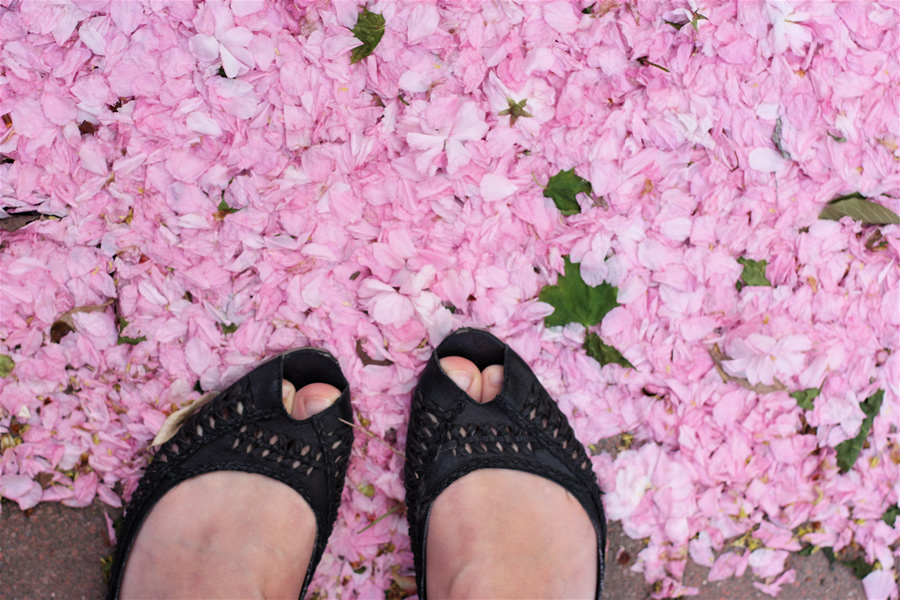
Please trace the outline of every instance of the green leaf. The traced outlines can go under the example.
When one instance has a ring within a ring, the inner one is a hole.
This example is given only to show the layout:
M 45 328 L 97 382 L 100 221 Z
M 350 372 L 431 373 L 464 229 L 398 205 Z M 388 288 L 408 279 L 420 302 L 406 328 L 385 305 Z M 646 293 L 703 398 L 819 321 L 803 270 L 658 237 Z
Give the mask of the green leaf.
M 688 23 L 679 23 L 668 21 L 666 19 L 665 23 L 668 24 L 673 27 L 677 30 L 679 30 L 687 24 Z
M 351 57 L 351 64 L 354 64 L 369 56 L 374 50 L 383 37 L 385 29 L 385 18 L 380 14 L 372 13 L 367 9 L 363 9 L 359 16 L 356 24 L 353 30 L 354 36 L 364 44 L 354 48 Z
M 0 354 L 0 377 L 5 378 L 11 374 L 15 367 L 15 363 L 13 359 L 9 355 Z
M 832 134 L 829 132 L 827 132 L 828 135 L 837 142 L 840 143 L 844 143 L 848 140 L 845 137 L 841 136 L 836 136 Z
M 510 126 L 514 126 L 519 117 L 524 117 L 529 118 L 534 116 L 526 111 L 525 108 L 527 102 L 527 98 L 517 102 L 511 98 L 507 98 L 508 108 L 499 112 L 498 111 L 498 116 L 503 116 L 510 115 Z
M 866 562 L 863 557 L 858 557 L 852 560 L 840 561 L 846 566 L 852 569 L 856 578 L 862 580 L 874 570 L 873 566 Z
M 857 557 L 852 560 L 838 558 L 831 547 L 823 547 L 821 550 L 831 564 L 837 562 L 851 568 L 858 579 L 862 579 L 874 570 L 872 565 L 868 565 L 862 557 Z
M 100 558 L 101 567 L 101 571 L 103 576 L 104 582 L 108 585 L 110 580 L 113 563 L 113 555 L 111 554 Z
M 860 430 L 856 437 L 842 442 L 836 446 L 837 454 L 837 463 L 842 473 L 848 472 L 853 466 L 867 438 L 875 417 L 878 413 L 882 404 L 884 393 L 883 389 L 879 389 L 878 391 L 864 401 L 860 403 L 860 407 L 867 416 L 861 425 Z
M 354 573 L 361 574 L 365 573 L 366 569 L 366 566 L 361 566 L 357 568 L 355 568 L 353 569 Z
M 583 347 L 586 351 L 588 355 L 596 360 L 603 366 L 610 364 L 617 364 L 627 368 L 635 368 L 617 349 L 612 346 L 605 344 L 600 337 L 600 336 L 593 332 L 587 334 Z
M 231 324 L 220 324 L 221 330 L 224 335 L 232 334 L 238 329 L 239 325 L 233 323 Z
M 826 205 L 819 215 L 819 219 L 837 221 L 846 216 L 860 222 L 864 225 L 875 225 L 900 224 L 900 216 L 884 206 L 865 199 L 858 194 L 853 194 L 833 200 Z
M 232 214 L 239 211 L 240 209 L 233 208 L 229 207 L 223 198 L 220 202 L 217 208 L 218 211 L 224 214 Z M 223 194 L 224 196 L 224 191 Z
M 826 204 L 830 205 L 849 199 L 860 199 L 864 200 L 867 198 L 858 192 L 854 192 L 846 195 L 839 196 L 831 200 Z
M 562 170 L 550 178 L 547 186 L 544 190 L 543 195 L 552 199 L 557 207 L 564 216 L 580 213 L 580 207 L 576 199 L 577 194 L 581 193 L 592 194 L 592 187 L 590 182 L 575 174 L 574 168 L 567 171 Z
M 357 532 L 358 535 L 369 529 L 388 516 L 397 512 L 402 508 L 406 508 L 404 503 L 400 503 L 395 505 L 386 512 L 374 520 L 365 527 Z
M 592 14 L 595 4 L 593 4 L 581 10 L 582 14 Z
M 707 17 L 699 13 L 693 13 L 693 19 L 691 20 L 691 24 L 695 31 L 699 31 L 699 27 L 698 25 L 699 21 L 704 20 L 709 20 Z
M 795 399 L 800 407 L 805 410 L 814 410 L 814 400 L 820 393 L 820 388 L 809 388 L 805 390 L 790 393 L 790 396 Z
M 788 151 L 784 149 L 782 145 L 781 140 L 782 121 L 780 117 L 775 121 L 776 122 L 772 138 L 774 144 L 784 159 L 789 161 L 791 160 L 791 156 Z
M 545 324 L 549 327 L 564 325 L 573 322 L 578 322 L 588 327 L 600 323 L 607 312 L 620 305 L 616 301 L 618 289 L 605 282 L 595 287 L 588 286 L 581 277 L 579 265 L 571 263 L 567 255 L 565 259 L 565 274 L 558 277 L 557 285 L 547 285 L 540 291 L 539 300 L 552 305 L 556 310 L 545 318 Z
M 636 61 L 643 66 L 652 66 L 657 68 L 667 73 L 671 73 L 668 69 L 658 64 L 649 61 L 647 56 L 637 57 Z
M 740 279 L 736 284 L 736 288 L 739 292 L 744 286 L 753 286 L 772 287 L 766 276 L 767 260 L 756 261 L 740 257 L 736 261 L 744 266 Z
M 886 510 L 881 519 L 888 525 L 893 527 L 900 512 L 900 505 L 894 505 Z
M 128 327 L 129 323 L 124 317 L 120 316 L 118 318 L 119 334 L 117 343 L 120 345 L 125 344 L 135 345 L 148 339 L 144 336 L 137 338 L 122 335 L 122 332 Z
M 812 554 L 815 549 L 815 546 L 811 544 L 808 544 L 800 550 L 797 554 L 801 556 L 808 556 Z

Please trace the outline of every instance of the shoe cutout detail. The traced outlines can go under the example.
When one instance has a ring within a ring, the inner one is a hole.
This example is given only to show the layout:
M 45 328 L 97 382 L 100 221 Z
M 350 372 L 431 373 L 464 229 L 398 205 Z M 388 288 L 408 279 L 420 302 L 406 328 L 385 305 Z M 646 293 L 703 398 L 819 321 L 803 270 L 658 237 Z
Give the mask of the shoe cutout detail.
M 313 348 L 303 348 L 274 357 L 255 368 L 189 417 L 172 437 L 157 449 L 125 512 L 111 572 L 107 599 L 118 599 L 128 556 L 143 523 L 159 500 L 176 485 L 197 476 L 217 471 L 239 471 L 264 475 L 290 486 L 309 504 L 316 518 L 316 539 L 300 597 L 305 595 L 336 520 L 354 438 L 352 427 L 343 422 L 352 420 L 349 387 L 336 360 L 327 352 Z M 304 420 L 294 420 L 282 404 L 281 379 L 287 379 L 298 389 L 306 384 L 318 382 L 327 383 L 342 390 L 341 396 L 325 410 Z M 260 510 L 264 510 L 265 498 L 260 498 Z

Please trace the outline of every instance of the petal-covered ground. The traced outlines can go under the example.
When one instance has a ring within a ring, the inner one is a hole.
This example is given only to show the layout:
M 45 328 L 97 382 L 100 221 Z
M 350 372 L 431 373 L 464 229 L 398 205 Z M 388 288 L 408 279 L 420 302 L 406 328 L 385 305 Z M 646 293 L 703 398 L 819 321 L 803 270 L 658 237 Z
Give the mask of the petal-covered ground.
M 900 5 L 896 2 L 681 1 L 513 2 L 312 1 L 2 0 L 0 4 L 0 216 L 33 211 L 44 217 L 2 237 L 0 272 L 0 494 L 26 508 L 46 500 L 84 507 L 96 497 L 113 506 L 130 497 L 149 455 L 147 447 L 167 416 L 208 390 L 221 389 L 266 356 L 295 346 L 316 345 L 335 353 L 351 383 L 360 432 L 337 527 L 314 583 L 334 597 L 378 597 L 410 570 L 412 562 L 403 514 L 402 459 L 387 446 L 404 447 L 410 389 L 434 345 L 459 325 L 488 328 L 522 354 L 569 415 L 581 441 L 591 445 L 608 512 L 632 537 L 647 540 L 637 565 L 662 597 L 693 593 L 679 583 L 688 559 L 711 567 L 710 580 L 752 570 L 770 595 L 796 576 L 784 566 L 790 552 L 855 552 L 870 598 L 897 597 L 900 387 L 900 229 L 893 214 L 900 211 L 900 114 L 898 110 Z M 576 296 L 550 306 L 538 297 L 564 273 L 567 256 L 586 299 L 611 288 L 615 299 L 597 318 L 550 327 L 544 317 L 579 311 Z M 838 220 L 819 219 L 829 200 L 854 193 L 839 208 Z M 621 435 L 623 451 L 600 453 L 597 441 Z

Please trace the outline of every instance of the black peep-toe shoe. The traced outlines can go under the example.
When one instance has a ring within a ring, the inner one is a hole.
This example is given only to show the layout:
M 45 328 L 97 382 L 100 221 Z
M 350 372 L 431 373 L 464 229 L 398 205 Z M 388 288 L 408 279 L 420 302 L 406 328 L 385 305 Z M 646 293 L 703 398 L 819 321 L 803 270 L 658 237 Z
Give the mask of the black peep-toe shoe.
M 427 525 L 432 506 L 438 495 L 460 477 L 479 469 L 511 469 L 535 474 L 556 482 L 578 499 L 594 525 L 598 542 L 596 598 L 600 598 L 603 581 L 607 526 L 599 487 L 589 459 L 564 415 L 524 361 L 507 345 L 485 331 L 462 329 L 450 335 L 436 349 L 423 372 L 413 394 L 406 452 L 405 482 L 409 524 L 419 597 L 426 599 L 425 560 Z M 479 403 L 458 387 L 440 367 L 439 360 L 449 356 L 460 356 L 474 362 L 480 370 L 495 364 L 504 366 L 504 380 L 499 396 L 487 403 Z
M 317 526 L 315 545 L 300 597 L 304 597 L 336 520 L 353 441 L 352 416 L 349 387 L 336 360 L 327 351 L 311 348 L 304 348 L 279 355 L 261 364 L 189 417 L 174 436 L 158 448 L 125 512 L 110 578 L 108 599 L 118 598 L 129 553 L 144 521 L 158 501 L 175 486 L 195 476 L 216 471 L 239 471 L 264 475 L 288 485 L 304 498 L 315 514 Z M 330 384 L 342 391 L 340 398 L 326 410 L 304 420 L 295 420 L 287 412 L 282 401 L 282 379 L 287 379 L 298 389 L 315 382 Z M 260 497 L 259 510 L 265 510 L 266 497 Z

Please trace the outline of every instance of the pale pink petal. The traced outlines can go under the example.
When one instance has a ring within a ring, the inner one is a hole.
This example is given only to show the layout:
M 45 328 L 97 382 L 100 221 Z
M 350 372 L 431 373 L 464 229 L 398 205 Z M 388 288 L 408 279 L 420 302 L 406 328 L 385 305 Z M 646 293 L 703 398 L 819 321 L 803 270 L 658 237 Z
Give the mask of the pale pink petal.
M 755 170 L 767 173 L 777 173 L 785 171 L 790 163 L 782 157 L 782 155 L 773 148 L 755 148 L 749 154 L 749 166 Z
M 231 8 L 235 17 L 242 17 L 257 13 L 261 11 L 265 8 L 265 0 L 231 0 Z
M 77 109 L 74 102 L 69 99 L 56 94 L 46 93 L 41 98 L 41 104 L 44 114 L 50 122 L 56 125 L 63 126 L 74 120 L 77 114 Z
M 407 35 L 409 44 L 416 44 L 422 39 L 434 33 L 439 23 L 439 14 L 436 6 L 432 4 L 420 3 L 411 12 L 407 25 Z
M 217 136 L 222 135 L 222 130 L 218 123 L 212 118 L 208 114 L 195 111 L 189 114 L 186 120 L 188 129 L 206 135 Z
M 546 71 L 552 67 L 555 61 L 552 51 L 549 48 L 542 47 L 529 50 L 526 56 L 523 67 L 526 76 L 536 71 Z
M 197 34 L 189 40 L 188 46 L 192 54 L 198 59 L 206 61 L 213 61 L 217 59 L 219 55 L 219 43 L 214 37 L 202 34 Z
M 108 172 L 108 167 L 106 159 L 101 153 L 99 145 L 93 142 L 83 144 L 78 153 L 81 165 L 87 170 L 98 175 L 106 175 Z
M 195 336 L 189 340 L 185 348 L 185 358 L 188 365 L 195 374 L 200 375 L 208 368 L 211 362 L 212 355 L 209 346 Z
M 513 195 L 519 188 L 505 176 L 489 173 L 483 176 L 481 180 L 480 189 L 482 198 L 488 202 L 503 200 Z
M 484 114 L 473 102 L 467 102 L 460 105 L 451 133 L 453 139 L 464 141 L 480 140 L 485 136 L 489 129 L 485 121 Z
M 143 6 L 140 0 L 117 0 L 110 3 L 111 17 L 116 25 L 124 34 L 129 35 L 134 32 L 143 20 Z
M 898 589 L 897 584 L 893 570 L 887 569 L 883 569 L 870 572 L 862 581 L 867 597 L 871 600 L 881 599 L 888 600 L 888 599 L 895 600 L 898 598 Z
M 560 2 L 553 2 L 543 5 L 544 18 L 551 27 L 560 33 L 567 34 L 575 32 L 578 28 L 579 20 L 571 3 L 558 1 Z

